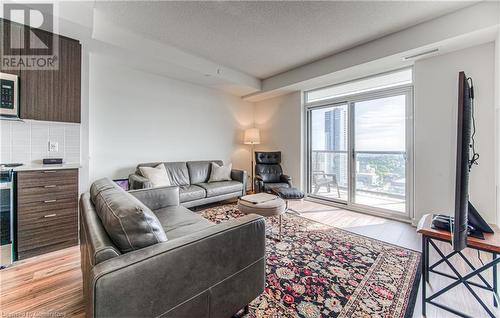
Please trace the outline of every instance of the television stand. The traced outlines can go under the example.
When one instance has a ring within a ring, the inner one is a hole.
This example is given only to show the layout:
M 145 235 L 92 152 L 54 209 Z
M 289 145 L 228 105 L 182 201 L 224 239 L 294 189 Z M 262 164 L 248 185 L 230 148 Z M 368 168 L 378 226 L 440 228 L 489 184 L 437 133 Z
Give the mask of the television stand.
M 428 303 L 461 317 L 472 317 L 454 308 L 449 307 L 436 301 L 436 298 L 461 284 L 465 286 L 490 317 L 497 317 L 492 311 L 470 286 L 481 288 L 492 292 L 493 298 L 493 305 L 497 308 L 499 303 L 497 279 L 497 265 L 500 261 L 498 254 L 500 254 L 500 229 L 492 224 L 493 233 L 484 233 L 484 240 L 472 237 L 467 237 L 467 246 L 468 248 L 492 254 L 492 259 L 477 269 L 461 251 L 453 251 L 446 255 L 441 251 L 434 241 L 439 241 L 446 242 L 451 244 L 452 237 L 450 232 L 444 230 L 432 228 L 432 215 L 428 214 L 423 216 L 418 225 L 417 232 L 422 235 L 422 277 L 423 281 L 422 286 L 422 315 L 426 317 L 426 304 Z M 426 295 L 426 291 L 430 273 L 432 273 L 455 280 L 452 283 L 428 296 Z M 461 275 L 449 259 L 457 254 L 464 261 L 471 271 L 465 275 Z M 440 260 L 429 266 L 429 249 L 431 245 L 439 256 Z M 453 275 L 436 270 L 436 267 L 445 262 L 454 274 Z M 493 270 L 493 278 L 491 284 L 483 277 L 483 272 L 490 268 Z M 478 277 L 482 283 L 471 282 L 473 277 Z

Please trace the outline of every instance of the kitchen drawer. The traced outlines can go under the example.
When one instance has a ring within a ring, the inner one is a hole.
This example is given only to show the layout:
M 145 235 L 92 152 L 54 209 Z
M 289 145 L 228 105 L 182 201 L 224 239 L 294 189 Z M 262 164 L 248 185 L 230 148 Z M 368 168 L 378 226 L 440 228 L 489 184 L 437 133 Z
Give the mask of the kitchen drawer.
M 65 198 L 54 201 L 39 203 L 41 202 L 36 202 L 26 203 L 22 201 L 18 200 L 17 215 L 25 214 L 29 214 L 34 213 L 41 211 L 48 211 L 64 209 L 73 208 L 76 210 L 78 205 L 77 196 L 75 197 Z
M 78 242 L 77 238 L 72 238 L 65 241 L 58 242 L 51 245 L 42 246 L 40 247 L 28 250 L 18 251 L 18 258 L 21 259 L 25 259 L 39 255 L 55 251 L 73 246 L 77 245 L 79 243 Z
M 77 224 L 78 217 L 74 209 L 66 209 L 51 211 L 41 211 L 36 213 L 28 214 L 20 214 L 18 217 L 18 227 L 19 233 L 24 233 L 25 230 L 46 227 L 50 226 L 54 224 L 61 224 L 69 221 L 73 221 Z
M 61 222 L 53 222 L 57 224 L 52 224 L 45 227 L 18 232 L 18 243 L 17 247 L 19 252 L 56 244 L 61 242 L 70 240 L 73 238 L 77 238 L 77 222 L 72 220 L 72 221 L 60 223 Z
M 18 200 L 23 203 L 31 203 L 33 202 L 48 203 L 67 198 L 77 199 L 78 193 L 78 186 L 75 182 L 74 184 L 60 185 L 52 185 L 40 187 L 24 188 L 18 189 Z
M 51 170 L 29 171 L 23 171 L 17 173 L 17 183 L 18 189 L 24 189 L 28 188 L 58 185 L 78 184 L 78 169 L 67 169 L 63 170 Z
M 78 186 L 76 182 L 69 184 L 56 185 L 56 184 L 25 188 L 26 187 L 19 187 L 18 192 L 18 196 L 24 196 L 35 195 L 48 194 L 56 192 L 67 192 L 78 193 Z

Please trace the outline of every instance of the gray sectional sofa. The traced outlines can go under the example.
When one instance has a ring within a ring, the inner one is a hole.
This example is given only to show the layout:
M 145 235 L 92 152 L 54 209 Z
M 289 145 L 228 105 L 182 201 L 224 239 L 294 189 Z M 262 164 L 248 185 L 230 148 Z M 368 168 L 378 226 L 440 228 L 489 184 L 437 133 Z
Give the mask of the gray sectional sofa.
M 246 194 L 247 173 L 245 171 L 233 169 L 231 173 L 231 181 L 212 182 L 208 183 L 211 171 L 211 161 L 221 165 L 224 163 L 220 160 L 208 160 L 206 161 L 168 162 L 163 162 L 172 183 L 179 186 L 180 204 L 186 207 L 192 207 L 234 198 L 242 196 Z M 139 167 L 143 166 L 152 167 L 156 166 L 162 162 L 156 162 L 152 163 L 142 163 L 138 165 L 135 172 L 129 176 L 129 184 L 131 189 L 143 189 L 152 187 L 150 181 L 141 174 Z
M 81 264 L 87 317 L 102 317 L 229 318 L 263 292 L 265 279 L 265 223 L 261 216 L 249 215 L 219 224 L 213 224 L 179 204 L 179 188 L 175 186 L 136 190 L 125 192 L 108 179 L 100 179 L 92 185 L 90 192 L 82 195 L 80 201 L 80 234 Z

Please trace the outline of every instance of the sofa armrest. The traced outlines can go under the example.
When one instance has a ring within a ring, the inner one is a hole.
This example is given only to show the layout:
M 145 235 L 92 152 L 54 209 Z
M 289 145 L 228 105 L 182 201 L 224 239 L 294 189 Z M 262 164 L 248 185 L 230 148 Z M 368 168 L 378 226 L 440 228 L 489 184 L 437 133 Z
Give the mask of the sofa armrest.
M 152 188 L 152 184 L 148 179 L 144 177 L 134 173 L 129 175 L 129 187 L 131 190 L 135 189 L 139 189 Z
M 131 190 L 128 192 L 131 194 L 143 203 L 152 210 L 156 210 L 162 208 L 170 206 L 177 206 L 180 204 L 179 197 L 179 186 L 167 186 L 165 187 L 160 187 L 143 189 Z
M 109 317 L 137 317 L 142 316 L 155 317 L 162 316 L 175 318 L 180 311 L 185 315 L 199 310 L 203 312 L 210 311 L 209 317 L 230 317 L 256 297 L 263 291 L 265 282 L 265 222 L 261 216 L 248 215 L 238 219 L 211 226 L 203 230 L 169 241 L 157 244 L 116 257 L 95 266 L 90 273 L 92 283 L 87 300 L 91 311 L 86 314 L 90 316 Z
M 288 175 L 282 174 L 280 177 L 280 181 L 286 183 L 290 185 L 291 188 L 292 185 L 291 180 L 293 179 Z
M 234 169 L 232 170 L 231 171 L 231 179 L 234 180 L 239 181 L 243 183 L 243 187 L 242 196 L 246 195 L 247 185 L 248 173 L 244 170 L 240 170 Z

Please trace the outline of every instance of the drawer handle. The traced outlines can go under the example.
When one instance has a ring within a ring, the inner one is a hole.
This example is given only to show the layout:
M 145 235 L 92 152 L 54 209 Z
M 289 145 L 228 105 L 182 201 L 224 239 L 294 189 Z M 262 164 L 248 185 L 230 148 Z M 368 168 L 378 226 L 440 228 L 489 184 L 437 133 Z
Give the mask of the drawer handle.
M 50 203 L 58 201 L 55 199 L 51 199 L 53 200 L 45 200 L 44 203 Z
M 45 185 L 44 188 L 54 188 L 58 185 Z
M 47 171 L 43 171 L 43 173 L 55 173 L 58 171 L 56 170 L 49 170 Z
M 49 218 L 57 216 L 57 214 L 47 214 L 49 215 L 44 215 L 44 218 Z

